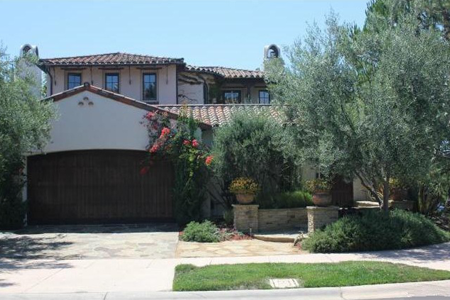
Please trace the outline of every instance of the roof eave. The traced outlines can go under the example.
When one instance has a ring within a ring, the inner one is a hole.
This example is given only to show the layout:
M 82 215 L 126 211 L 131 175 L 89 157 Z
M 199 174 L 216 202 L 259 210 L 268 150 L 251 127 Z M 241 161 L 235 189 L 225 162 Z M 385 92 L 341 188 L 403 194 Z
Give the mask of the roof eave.
M 151 105 L 141 101 L 105 90 L 91 85 L 88 83 L 79 86 L 45 98 L 41 101 L 51 101 L 55 102 L 69 97 L 80 93 L 85 91 L 89 91 L 95 94 L 121 102 L 125 104 L 131 105 L 148 111 L 160 111 L 167 114 L 168 118 L 177 119 L 179 115 L 161 108 L 154 105 Z M 212 125 L 200 121 L 199 126 L 202 130 L 207 130 L 212 128 Z

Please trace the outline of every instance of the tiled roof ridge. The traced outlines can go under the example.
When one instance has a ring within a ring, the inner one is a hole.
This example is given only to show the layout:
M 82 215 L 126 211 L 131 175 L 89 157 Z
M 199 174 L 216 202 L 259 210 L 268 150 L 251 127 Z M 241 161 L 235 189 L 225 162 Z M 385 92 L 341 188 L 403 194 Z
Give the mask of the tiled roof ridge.
M 237 68 L 233 67 L 217 66 L 197 66 L 189 65 L 190 67 L 197 68 L 201 68 L 210 69 L 208 68 L 217 69 L 224 69 L 240 71 L 261 72 L 264 73 L 264 71 L 257 69 L 252 70 L 252 69 Z
M 200 66 L 186 65 L 186 70 L 189 72 L 204 72 L 209 73 L 227 78 L 263 78 L 265 73 L 261 70 L 252 70 L 237 68 L 226 67 L 220 66 Z
M 235 103 L 237 104 L 231 103 L 218 103 L 216 104 L 213 103 L 209 104 L 158 104 L 155 106 L 161 106 L 180 107 L 185 107 L 183 106 L 190 107 L 217 107 L 224 106 L 222 107 L 241 106 L 255 106 L 259 107 L 264 106 L 276 106 L 278 105 L 269 104 L 249 103 Z
M 96 64 L 98 63 L 102 65 L 105 64 L 135 64 L 142 60 L 149 60 L 148 64 L 149 63 L 157 63 L 160 61 L 166 63 L 173 63 L 184 64 L 184 58 L 176 58 L 143 54 L 136 54 L 124 52 L 110 52 L 112 53 L 92 54 L 88 55 L 70 56 L 62 57 L 46 58 L 42 58 L 39 60 L 45 64 L 56 65 L 83 65 Z
M 56 57 L 46 58 L 41 58 L 41 60 L 49 60 L 62 59 L 75 58 L 79 58 L 93 56 L 111 55 L 118 54 L 127 54 L 129 53 L 119 52 L 112 52 L 108 53 L 96 54 L 78 55 L 74 56 Z

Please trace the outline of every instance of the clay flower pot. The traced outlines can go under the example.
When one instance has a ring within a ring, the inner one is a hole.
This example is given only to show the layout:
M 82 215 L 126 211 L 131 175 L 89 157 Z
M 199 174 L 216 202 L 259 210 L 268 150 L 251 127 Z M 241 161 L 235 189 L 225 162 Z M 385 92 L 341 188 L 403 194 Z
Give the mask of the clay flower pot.
M 316 191 L 318 192 L 314 192 L 312 199 L 313 202 L 316 206 L 321 207 L 326 207 L 331 205 L 332 203 L 332 198 L 330 193 L 329 192 L 321 191 Z
M 237 201 L 241 204 L 248 204 L 252 203 L 255 197 L 255 194 L 247 194 L 237 193 L 236 196 Z

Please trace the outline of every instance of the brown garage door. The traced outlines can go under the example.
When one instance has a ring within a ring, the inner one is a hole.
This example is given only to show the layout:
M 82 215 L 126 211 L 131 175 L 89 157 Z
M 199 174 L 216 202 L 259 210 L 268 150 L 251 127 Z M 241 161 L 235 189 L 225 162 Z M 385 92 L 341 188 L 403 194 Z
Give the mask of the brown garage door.
M 91 150 L 93 151 L 73 151 L 34 156 L 28 158 L 28 186 L 29 224 L 72 224 L 142 222 L 171 220 L 173 216 L 171 196 L 174 178 L 173 167 L 167 162 L 156 162 L 146 175 L 140 175 L 141 163 L 147 155 L 144 151 Z

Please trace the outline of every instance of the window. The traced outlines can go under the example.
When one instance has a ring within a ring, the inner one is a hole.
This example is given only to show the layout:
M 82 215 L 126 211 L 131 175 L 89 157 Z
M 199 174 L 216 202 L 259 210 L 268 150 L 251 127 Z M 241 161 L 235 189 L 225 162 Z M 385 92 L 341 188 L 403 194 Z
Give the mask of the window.
M 223 99 L 225 103 L 240 103 L 241 101 L 241 91 L 237 90 L 232 90 L 234 91 L 224 91 L 223 94 Z
M 105 89 L 112 92 L 119 93 L 119 74 L 117 73 L 108 73 L 106 74 L 105 75 Z
M 262 90 L 260 91 L 259 92 L 259 103 L 262 104 L 269 104 L 270 102 L 270 96 L 268 91 L 266 90 Z
M 67 89 L 71 89 L 75 87 L 80 86 L 82 81 L 81 78 L 81 73 L 68 73 L 67 82 Z
M 145 73 L 147 74 L 143 74 L 143 100 L 153 100 L 153 101 L 157 100 L 157 89 L 156 74 L 154 73 Z

